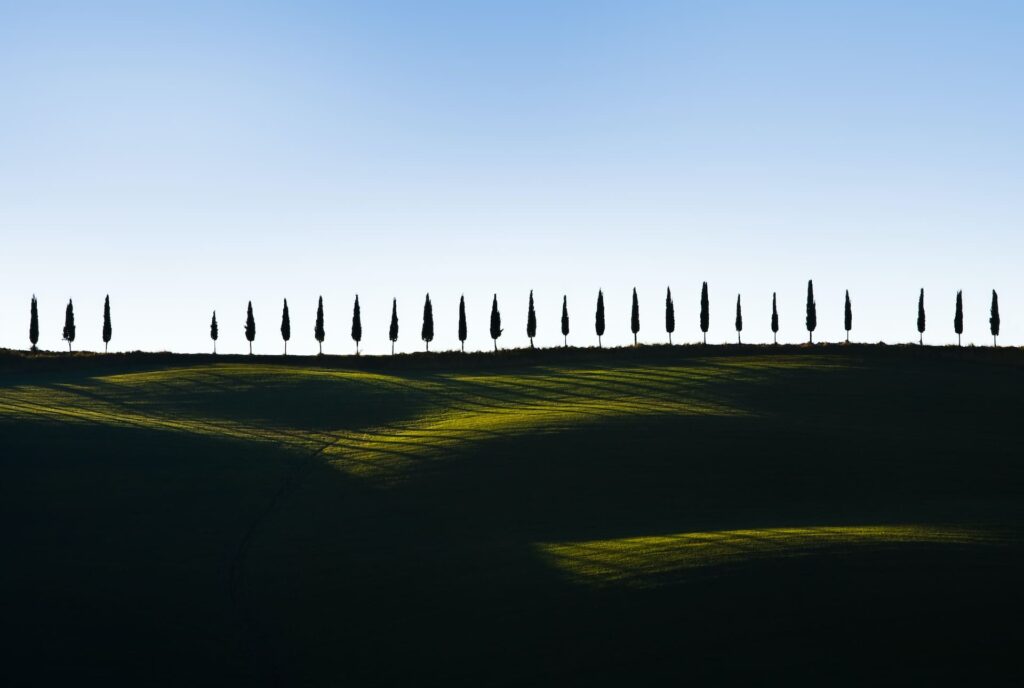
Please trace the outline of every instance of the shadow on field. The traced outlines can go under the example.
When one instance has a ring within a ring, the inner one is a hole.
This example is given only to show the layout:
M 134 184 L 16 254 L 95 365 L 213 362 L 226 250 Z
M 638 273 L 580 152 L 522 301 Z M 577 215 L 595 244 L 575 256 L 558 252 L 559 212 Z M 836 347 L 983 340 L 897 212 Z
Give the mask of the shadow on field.
M 659 362 L 593 359 L 588 365 L 547 363 L 493 371 L 450 368 L 381 372 L 238 365 L 100 371 L 0 380 L 4 522 L 8 564 L 0 569 L 11 684 L 75 680 L 174 685 L 196 682 L 245 685 L 432 684 L 510 685 L 764 682 L 857 683 L 879 680 L 978 680 L 1016 678 L 1024 550 L 1020 546 L 1024 484 L 1016 434 L 1020 368 L 963 359 L 799 355 L 699 358 Z

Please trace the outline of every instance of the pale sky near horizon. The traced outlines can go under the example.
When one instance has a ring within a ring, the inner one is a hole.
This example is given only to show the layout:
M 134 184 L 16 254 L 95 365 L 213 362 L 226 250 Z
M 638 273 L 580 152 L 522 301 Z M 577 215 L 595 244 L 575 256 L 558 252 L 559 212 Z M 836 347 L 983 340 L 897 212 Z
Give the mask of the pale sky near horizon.
M 489 349 L 488 312 L 497 292 L 505 328 L 502 347 L 524 346 L 528 292 L 536 293 L 539 346 L 557 346 L 562 295 L 568 294 L 573 344 L 594 345 L 594 305 L 598 287 L 605 290 L 609 345 L 628 344 L 631 288 L 641 296 L 641 342 L 665 342 L 663 307 L 667 285 L 676 299 L 676 342 L 699 341 L 698 300 L 702 280 L 711 286 L 711 342 L 732 342 L 736 295 L 743 294 L 744 342 L 769 342 L 771 295 L 778 292 L 782 341 L 803 342 L 806 280 L 815 279 L 819 325 L 815 340 L 842 340 L 843 291 L 851 290 L 855 341 L 915 342 L 918 289 L 926 289 L 927 343 L 955 343 L 952 321 L 956 289 L 965 290 L 965 343 L 987 344 L 990 290 L 999 290 L 1004 345 L 1024 345 L 1024 87 L 1024 4 L 1016 2 L 102 2 L 0 2 L 0 347 L 27 348 L 30 297 L 39 296 L 42 348 L 59 350 L 65 303 L 74 298 L 78 331 L 75 349 L 101 350 L 102 296 L 111 294 L 115 350 L 208 351 L 210 311 L 218 311 L 221 352 L 244 352 L 245 302 L 254 301 L 257 353 L 279 353 L 281 300 L 288 297 L 292 318 L 291 354 L 316 353 L 313 326 L 317 296 L 325 298 L 328 353 L 349 353 L 352 299 L 361 296 L 365 352 L 385 354 L 392 296 L 400 303 L 399 351 L 417 351 L 424 294 L 430 291 L 435 311 L 435 349 L 455 349 L 458 295 L 467 295 L 470 349 Z

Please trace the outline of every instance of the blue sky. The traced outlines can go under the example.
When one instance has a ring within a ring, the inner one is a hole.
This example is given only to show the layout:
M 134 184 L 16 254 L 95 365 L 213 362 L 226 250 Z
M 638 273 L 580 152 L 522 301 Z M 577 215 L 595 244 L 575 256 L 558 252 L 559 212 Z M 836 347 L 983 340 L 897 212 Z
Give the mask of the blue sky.
M 700 282 L 711 283 L 711 342 L 732 341 L 735 294 L 743 293 L 745 341 L 768 341 L 771 294 L 778 291 L 783 341 L 802 341 L 805 280 L 816 280 L 820 339 L 841 339 L 843 290 L 854 298 L 855 340 L 916 341 L 916 293 L 925 287 L 929 343 L 951 343 L 955 290 L 965 290 L 966 342 L 987 343 L 989 291 L 1000 290 L 1004 344 L 1024 344 L 1024 290 L 1020 276 L 1024 221 L 1024 5 L 1012 2 L 481 2 L 0 3 L 0 346 L 26 347 L 29 298 L 39 296 L 43 347 L 59 349 L 64 303 L 75 298 L 80 348 L 99 349 L 102 296 L 112 296 L 115 350 L 207 351 L 210 311 L 219 312 L 222 351 L 244 351 L 244 305 L 252 298 L 257 318 L 256 352 L 278 352 L 281 299 L 290 299 L 294 353 L 315 353 L 312 331 L 317 295 L 325 296 L 328 352 L 351 352 L 348 334 L 352 298 L 361 295 L 366 352 L 386 352 L 391 297 L 399 298 L 401 350 L 418 350 L 423 294 L 434 301 L 438 349 L 456 347 L 457 297 L 466 293 L 471 348 L 490 348 L 486 315 L 497 292 L 506 328 L 502 346 L 523 346 L 528 292 L 536 290 L 540 345 L 558 344 L 561 295 L 568 294 L 574 344 L 592 345 L 594 298 L 603 287 L 608 307 L 606 344 L 628 343 L 630 289 L 641 294 L 641 341 L 664 341 L 664 288 L 671 285 L 677 306 L 677 341 L 696 341 Z

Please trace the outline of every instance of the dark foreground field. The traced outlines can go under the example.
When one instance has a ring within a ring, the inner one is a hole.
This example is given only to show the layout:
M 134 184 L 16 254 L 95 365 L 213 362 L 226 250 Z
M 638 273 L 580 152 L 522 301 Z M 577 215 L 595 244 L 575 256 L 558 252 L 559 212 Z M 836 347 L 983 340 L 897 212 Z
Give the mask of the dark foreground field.
M 1020 682 L 1024 602 L 1024 458 L 1020 452 L 1024 355 L 1018 351 L 845 347 L 664 349 L 423 356 L 354 360 L 145 355 L 62 357 L 0 354 L 1 685 L 538 685 L 764 683 Z

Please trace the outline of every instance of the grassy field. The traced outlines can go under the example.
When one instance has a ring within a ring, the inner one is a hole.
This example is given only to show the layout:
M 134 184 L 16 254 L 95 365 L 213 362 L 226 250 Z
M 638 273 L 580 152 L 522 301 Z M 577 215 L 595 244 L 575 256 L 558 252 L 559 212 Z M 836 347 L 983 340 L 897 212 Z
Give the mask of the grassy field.
M 827 345 L 823 347 L 690 347 L 418 355 L 389 358 L 279 358 L 142 354 L 65 356 L 0 353 L 0 496 L 4 549 L 0 571 L 3 686 L 97 683 L 143 685 L 485 685 L 804 682 L 833 684 L 906 679 L 1010 683 L 1021 679 L 1024 548 L 1024 463 L 1021 434 L 1024 352 Z

